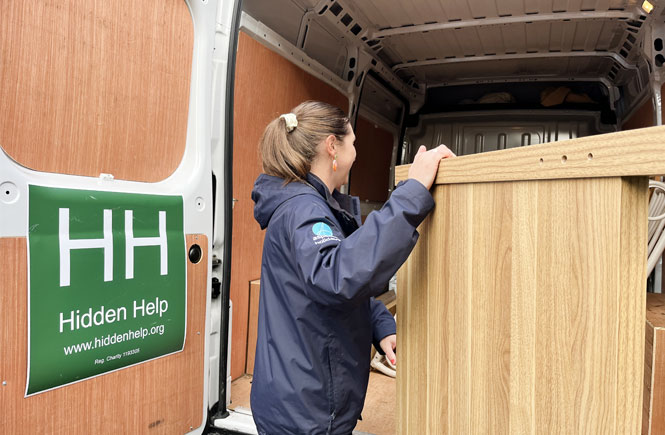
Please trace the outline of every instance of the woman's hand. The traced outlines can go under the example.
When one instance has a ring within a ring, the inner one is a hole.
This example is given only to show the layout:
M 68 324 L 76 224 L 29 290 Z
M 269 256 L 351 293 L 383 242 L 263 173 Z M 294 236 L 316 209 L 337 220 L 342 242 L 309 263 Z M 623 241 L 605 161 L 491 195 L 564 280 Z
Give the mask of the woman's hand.
M 428 151 L 427 151 L 425 146 L 421 145 L 409 170 L 408 178 L 417 180 L 428 189 L 430 189 L 436 177 L 440 160 L 444 158 L 455 157 L 454 153 L 443 144 Z
M 395 348 L 396 350 L 396 334 L 391 335 L 387 336 L 382 339 L 379 344 L 385 355 L 394 366 L 396 363 Z

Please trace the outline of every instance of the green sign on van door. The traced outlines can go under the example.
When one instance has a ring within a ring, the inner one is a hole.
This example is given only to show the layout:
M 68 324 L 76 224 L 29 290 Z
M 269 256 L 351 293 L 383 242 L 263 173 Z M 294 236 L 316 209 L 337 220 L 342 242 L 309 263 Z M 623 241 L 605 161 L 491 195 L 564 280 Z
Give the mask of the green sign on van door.
M 184 346 L 186 317 L 186 263 L 182 197 L 54 188 L 31 185 L 29 189 L 29 223 L 28 356 L 29 360 L 26 396 L 129 366 L 182 350 Z

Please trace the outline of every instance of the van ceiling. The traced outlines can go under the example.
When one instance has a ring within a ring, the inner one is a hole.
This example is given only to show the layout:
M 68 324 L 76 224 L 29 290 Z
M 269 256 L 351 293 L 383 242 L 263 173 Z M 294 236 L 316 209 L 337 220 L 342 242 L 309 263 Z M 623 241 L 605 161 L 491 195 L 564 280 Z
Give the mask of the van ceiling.
M 383 47 L 378 55 L 402 77 L 431 85 L 490 78 L 541 77 L 599 78 L 607 76 L 616 62 L 625 68 L 634 43 L 627 49 L 623 49 L 623 44 L 642 24 L 640 17 L 645 17 L 634 0 L 501 1 L 475 0 L 456 1 L 442 0 L 402 0 L 398 2 L 369 0 L 350 4 L 371 23 L 370 39 L 379 40 Z
M 642 0 L 408 0 L 321 0 L 243 0 L 245 11 L 277 32 L 342 77 L 344 73 L 343 47 L 356 46 L 373 54 L 413 89 L 479 82 L 516 80 L 601 80 L 620 86 L 636 79 L 639 66 L 644 67 L 645 62 L 639 46 L 649 15 L 641 9 Z M 659 7 L 652 14 L 661 14 Z

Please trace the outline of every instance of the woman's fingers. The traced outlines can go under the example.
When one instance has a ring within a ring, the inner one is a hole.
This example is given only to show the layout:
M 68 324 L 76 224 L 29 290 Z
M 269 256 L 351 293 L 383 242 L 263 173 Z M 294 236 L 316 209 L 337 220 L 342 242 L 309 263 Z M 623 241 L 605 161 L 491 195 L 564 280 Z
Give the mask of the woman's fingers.
M 441 153 L 443 154 L 443 158 L 455 157 L 456 156 L 446 145 L 442 144 L 436 148 L 437 152 Z
M 455 157 L 455 155 L 446 145 L 441 145 L 428 151 L 424 145 L 420 146 L 409 171 L 408 178 L 417 180 L 428 189 L 431 187 L 438 171 L 438 166 L 441 159 L 444 158 Z
M 396 347 L 396 335 L 393 334 L 386 337 L 381 340 L 379 344 L 385 355 L 390 361 L 394 365 L 396 362 L 396 358 L 394 350 Z
M 389 349 L 388 351 L 384 350 L 386 356 L 393 365 L 397 364 L 396 363 L 396 357 L 394 352 L 393 349 Z

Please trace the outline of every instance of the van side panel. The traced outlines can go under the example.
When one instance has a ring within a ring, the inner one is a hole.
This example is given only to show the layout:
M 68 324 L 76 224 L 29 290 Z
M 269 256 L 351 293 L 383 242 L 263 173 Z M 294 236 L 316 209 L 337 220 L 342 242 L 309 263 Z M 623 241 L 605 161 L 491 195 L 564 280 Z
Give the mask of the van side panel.
M 230 297 L 233 303 L 231 357 L 231 378 L 235 379 L 244 374 L 246 365 L 250 281 L 260 278 L 261 260 L 264 235 L 253 217 L 253 203 L 250 196 L 254 181 L 262 171 L 258 147 L 259 141 L 267 124 L 282 113 L 288 113 L 293 107 L 306 100 L 320 100 L 337 106 L 346 111 L 348 99 L 338 91 L 262 45 L 242 31 L 239 36 L 235 82 L 233 181 L 233 198 L 237 199 L 233 212 L 232 255 Z
M 633 113 L 630 118 L 623 123 L 621 127 L 622 130 L 629 130 L 654 126 L 654 111 L 651 97 L 648 100 L 644 102 L 642 106 Z M 665 90 L 665 84 L 661 88 L 661 95 Z
M 153 2 L 115 0 L 103 2 L 50 0 L 43 2 L 1 2 L 0 10 L 0 146 L 21 165 L 38 171 L 98 177 L 100 173 L 111 173 L 118 179 L 152 182 L 159 181 L 173 173 L 183 159 L 187 129 L 194 36 L 192 17 L 184 0 Z
M 36 432 L 58 434 L 129 433 L 185 433 L 202 425 L 204 373 L 204 359 L 207 265 L 207 237 L 200 235 L 186 235 L 186 245 L 198 244 L 202 250 L 202 259 L 198 264 L 187 261 L 187 321 L 185 347 L 182 352 L 126 368 L 90 379 L 24 398 L 27 368 L 27 240 L 23 238 L 0 238 L 0 267 L 3 271 L 0 277 L 0 348 L 6 350 L 0 360 L 1 382 L 0 407 L 3 411 L 3 417 L 0 421 L 0 434 L 26 434 Z

